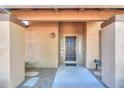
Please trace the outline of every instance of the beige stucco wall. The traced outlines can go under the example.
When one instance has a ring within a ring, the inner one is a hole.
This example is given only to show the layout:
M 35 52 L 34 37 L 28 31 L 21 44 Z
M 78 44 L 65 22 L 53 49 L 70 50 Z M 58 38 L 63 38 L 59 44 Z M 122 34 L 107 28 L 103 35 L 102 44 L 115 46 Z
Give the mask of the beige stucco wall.
M 27 66 L 36 67 L 57 67 L 58 65 L 58 61 L 60 61 L 60 63 L 64 63 L 64 55 L 63 51 L 64 45 L 63 40 L 64 40 L 63 36 L 70 36 L 74 35 L 78 36 L 79 42 L 78 42 L 80 49 L 79 48 L 78 59 L 79 59 L 78 62 L 81 63 L 86 64 L 84 65 L 88 68 L 95 68 L 94 60 L 95 58 L 99 59 L 99 30 L 101 30 L 101 26 L 100 26 L 102 22 L 86 22 L 88 23 L 82 22 L 62 22 L 58 23 L 54 22 L 41 22 L 35 23 L 31 23 L 29 27 L 26 30 L 26 61 L 31 61 L 31 64 Z M 56 33 L 56 38 L 50 38 L 50 33 L 52 32 Z M 48 42 L 49 40 L 49 43 L 45 43 Z M 58 37 L 59 35 L 60 37 L 60 38 Z M 59 49 L 60 49 L 60 53 L 59 50 Z M 59 60 L 58 58 L 59 55 Z M 61 48 L 57 48 L 59 47 Z
M 0 28 L 1 26 L 0 33 L 0 87 L 16 87 L 23 81 L 25 76 L 24 73 L 25 73 L 24 68 L 25 53 L 24 46 L 25 45 L 24 40 L 24 28 L 14 23 L 7 21 L 0 21 Z
M 124 23 L 122 22 L 114 22 L 106 26 L 102 29 L 102 79 L 104 83 L 110 87 L 112 87 L 123 88 L 124 86 L 124 72 L 123 74 L 124 68 L 124 31 L 123 33 L 124 29 Z
M 64 42 L 65 36 L 77 36 L 77 45 L 76 43 L 77 51 L 77 62 L 81 64 L 83 64 L 83 26 L 84 28 L 83 24 L 85 23 L 81 22 L 60 22 L 59 24 L 60 38 L 60 63 L 65 63 L 65 57 L 64 59 L 65 53 L 65 43 Z
M 101 29 L 101 23 L 103 22 L 87 22 L 86 27 L 86 34 L 85 32 L 86 38 L 85 37 L 86 42 L 85 45 L 86 43 L 86 49 L 85 47 L 86 51 L 85 50 L 86 57 L 86 61 L 85 59 L 86 63 L 85 63 L 87 68 L 95 68 L 94 59 L 99 59 L 99 32 Z
M 115 64 L 116 68 L 115 74 L 116 82 L 116 86 L 114 87 L 119 87 L 124 88 L 124 71 L 123 73 L 124 69 L 124 22 L 115 22 L 115 30 L 116 38 L 115 36 L 116 40 L 116 44 L 115 42 L 116 50 L 115 49 L 116 53 L 114 54 L 116 54 L 115 58 L 116 62 Z
M 115 87 L 115 58 L 116 60 L 115 56 L 116 52 L 115 54 L 115 23 L 113 23 L 109 25 L 103 28 L 102 27 L 101 38 L 101 48 L 102 48 L 101 52 L 102 68 L 102 80 L 107 86 L 111 87 Z
M 10 30 L 9 28 L 10 32 L 9 31 L 10 35 L 10 44 L 9 42 L 10 46 L 10 51 L 9 49 L 10 53 L 9 53 L 10 55 L 10 80 L 9 84 L 10 82 L 10 87 L 16 87 L 18 85 L 24 80 L 25 76 L 25 36 L 24 27 L 23 27 L 12 22 L 10 22 Z
M 31 23 L 29 27 L 26 30 L 26 36 L 25 34 L 26 40 L 26 61 L 30 61 L 33 62 L 29 65 L 26 66 L 30 67 L 37 67 L 41 68 L 39 67 L 53 68 L 57 68 L 58 66 L 58 40 L 59 42 L 58 37 L 58 23 L 50 22 L 39 22 L 35 23 Z M 55 34 L 55 38 L 51 38 L 50 34 L 52 33 L 53 31 Z
M 87 57 L 86 58 L 87 54 L 87 23 L 85 23 L 87 22 L 83 23 L 83 52 L 82 50 L 83 54 L 83 66 L 86 67 Z
M 10 59 L 9 52 L 9 22 L 5 21 L 0 21 L 0 87 L 8 87 L 9 79 L 10 75 L 9 74 L 10 70 L 9 72 L 10 67 L 9 64 L 10 66 L 9 59 Z

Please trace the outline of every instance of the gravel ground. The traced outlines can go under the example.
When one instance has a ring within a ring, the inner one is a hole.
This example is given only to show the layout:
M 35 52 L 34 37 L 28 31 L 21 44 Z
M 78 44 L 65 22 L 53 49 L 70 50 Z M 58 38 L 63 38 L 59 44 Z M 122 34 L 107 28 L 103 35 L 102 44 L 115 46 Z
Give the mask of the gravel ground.
M 54 80 L 54 78 L 56 74 L 57 69 L 51 68 L 29 68 L 25 70 L 28 71 L 38 71 L 39 73 L 40 74 L 36 77 L 39 77 L 39 79 L 37 83 L 32 87 L 26 87 L 22 85 L 28 80 L 33 77 L 25 77 L 25 78 L 24 82 L 23 82 L 17 87 L 20 88 L 51 88 Z

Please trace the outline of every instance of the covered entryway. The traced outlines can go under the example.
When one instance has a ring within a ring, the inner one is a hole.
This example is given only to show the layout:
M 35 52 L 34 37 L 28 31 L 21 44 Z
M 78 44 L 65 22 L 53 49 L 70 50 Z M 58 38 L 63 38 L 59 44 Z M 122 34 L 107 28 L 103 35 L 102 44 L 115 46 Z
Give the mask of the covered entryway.
M 52 83 L 54 87 L 105 87 L 102 83 L 101 77 L 101 66 L 99 66 L 98 70 L 95 70 L 95 66 L 94 60 L 101 60 L 102 57 L 101 52 L 101 39 L 103 40 L 104 33 L 100 35 L 101 28 L 101 24 L 112 16 L 118 14 L 124 14 L 124 10 L 116 8 L 92 8 L 80 8 L 82 7 L 74 8 L 75 7 L 67 8 L 66 7 L 62 8 L 58 7 L 54 8 L 50 8 L 33 8 L 27 9 L 29 8 L 17 9 L 19 8 L 2 9 L 0 17 L 0 24 L 1 28 L 0 35 L 1 40 L 0 44 L 1 46 L 0 48 L 2 51 L 0 55 L 0 59 L 1 63 L 0 68 L 0 72 L 2 76 L 0 78 L 0 83 L 2 87 L 26 87 L 22 85 L 24 84 L 28 87 L 40 87 L 52 87 Z M 94 71 L 99 71 L 100 73 L 96 73 L 100 76 L 100 81 L 94 77 Z M 111 57 L 111 58 L 105 54 L 105 58 L 106 62 L 112 58 L 115 58 L 115 56 Z M 28 72 L 38 72 L 38 74 L 34 73 L 28 76 L 24 76 Z M 73 66 L 65 66 L 66 63 L 77 64 Z M 109 78 L 105 79 L 108 83 L 110 81 Z M 63 80 L 66 85 L 62 85 L 64 84 L 59 80 Z M 109 72 L 105 68 L 104 73 Z M 112 22 L 114 20 L 110 20 L 107 24 Z M 105 33 L 105 35 L 107 38 L 109 34 Z M 107 43 L 103 41 L 104 45 Z M 121 59 L 120 63 L 124 61 Z M 120 17 L 116 18 L 120 20 Z M 120 45 L 124 43 L 120 42 Z M 119 40 L 119 35 L 117 40 Z M 108 43 L 108 48 L 110 43 Z M 116 50 L 113 48 L 114 52 Z M 120 73 L 120 78 L 122 74 Z M 120 55 L 120 52 L 117 53 Z M 118 64 L 122 66 L 124 65 Z M 115 44 L 115 42 L 112 43 Z M 93 72 L 93 74 L 90 73 Z M 107 74 L 104 75 L 107 76 Z M 77 78 L 80 77 L 80 79 Z

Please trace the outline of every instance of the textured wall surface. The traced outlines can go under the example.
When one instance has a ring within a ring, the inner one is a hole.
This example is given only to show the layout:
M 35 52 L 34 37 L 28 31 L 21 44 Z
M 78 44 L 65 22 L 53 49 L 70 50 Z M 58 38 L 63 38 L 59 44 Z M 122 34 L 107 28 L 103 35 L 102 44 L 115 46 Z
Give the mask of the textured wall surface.
M 25 67 L 24 69 L 25 63 L 24 65 L 25 57 L 25 51 L 24 44 L 25 46 L 24 39 L 24 31 L 23 27 L 20 26 L 14 23 L 7 21 L 0 21 L 0 28 L 1 26 L 0 33 L 0 87 L 17 87 L 17 85 L 21 83 L 24 79 L 25 75 L 24 76 L 25 70 L 24 72 Z
M 16 87 L 18 85 L 24 80 L 25 76 L 25 35 L 24 28 L 14 23 L 10 22 L 10 87 Z
M 49 22 L 41 22 L 35 23 L 31 23 L 29 27 L 27 28 L 26 33 L 26 61 L 31 61 L 31 64 L 27 66 L 36 67 L 57 67 L 58 61 L 59 61 L 62 63 L 64 63 L 64 36 L 78 36 L 78 49 L 79 47 L 78 56 L 78 62 L 86 65 L 86 67 L 91 68 L 95 68 L 94 59 L 97 58 L 99 59 L 99 34 L 100 26 L 101 22 L 89 22 L 86 24 L 87 23 L 75 22 L 61 22 L 58 24 L 59 23 Z M 56 33 L 56 37 L 52 39 L 50 36 L 50 33 L 52 32 Z M 58 52 L 62 53 L 58 59 L 59 54 Z M 59 37 L 58 37 L 60 34 L 60 40 Z M 60 43 L 60 47 L 59 49 L 59 45 Z M 62 41 L 59 43 L 57 42 Z
M 102 54 L 101 52 L 102 64 L 102 79 L 104 83 L 110 87 L 115 87 L 115 69 L 116 71 L 115 66 L 115 53 L 116 55 L 115 50 L 115 23 L 113 23 L 103 28 L 102 31 L 101 36 L 102 34 L 101 38 L 102 36 L 101 40 L 102 44 L 102 52 L 101 50 Z
M 115 49 L 116 53 L 116 58 L 115 56 L 116 61 L 115 66 L 116 64 L 116 72 L 115 73 L 116 77 L 115 75 L 116 79 L 116 87 L 123 87 L 124 89 L 124 71 L 123 73 L 124 69 L 124 22 L 115 22 L 115 27 L 116 33 L 115 31 L 116 35 L 116 45 L 115 43 L 116 47 L 116 51 Z
M 41 23 L 43 22 L 37 22 L 39 23 L 34 23 L 30 24 L 30 25 L 26 30 L 26 37 L 25 35 L 26 39 L 26 61 L 31 61 L 32 63 L 27 67 L 40 67 L 53 68 L 57 68 L 58 66 L 58 23 L 54 23 L 53 21 L 53 23 L 47 22 Z M 50 34 L 52 33 L 53 31 L 55 34 L 55 38 L 51 38 Z
M 102 29 L 102 79 L 104 83 L 110 87 L 115 87 L 120 88 L 124 87 L 124 72 L 123 74 L 124 68 L 124 23 L 122 22 L 115 22 L 113 23 L 108 25 Z
M 99 45 L 99 32 L 101 29 L 101 23 L 103 22 L 87 22 L 86 29 L 86 67 L 89 68 L 95 68 L 94 59 L 99 59 L 99 51 L 100 53 L 99 48 L 100 48 Z
M 10 67 L 9 58 L 10 60 L 9 51 L 9 22 L 5 21 L 0 21 L 0 87 L 8 87 L 9 78 L 10 76 L 9 77 L 10 70 L 9 72 Z

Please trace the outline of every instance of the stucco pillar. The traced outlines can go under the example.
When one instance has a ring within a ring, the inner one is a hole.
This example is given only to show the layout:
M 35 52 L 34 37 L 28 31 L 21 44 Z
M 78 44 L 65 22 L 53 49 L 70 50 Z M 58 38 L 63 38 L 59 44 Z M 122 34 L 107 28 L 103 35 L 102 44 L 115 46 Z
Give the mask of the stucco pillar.
M 85 33 L 86 37 L 85 39 L 86 41 L 85 45 L 86 43 L 85 47 L 86 51 L 85 56 L 86 54 L 85 66 L 90 69 L 95 69 L 95 66 L 94 59 L 99 59 L 99 51 L 100 53 L 99 48 L 100 47 L 99 44 L 100 46 L 99 39 L 99 32 L 101 29 L 101 23 L 103 22 L 87 22 L 86 25 L 86 35 Z
M 22 23 L 12 16 L 7 14 L 0 14 L 0 87 L 16 87 L 24 80 L 25 74 L 25 51 L 24 34 L 24 24 Z
M 102 58 L 101 56 L 102 60 L 102 81 L 109 87 L 124 87 L 124 15 L 116 15 L 114 16 L 107 21 L 102 24 L 102 34 L 101 32 L 102 38 L 101 40 L 102 44 Z

